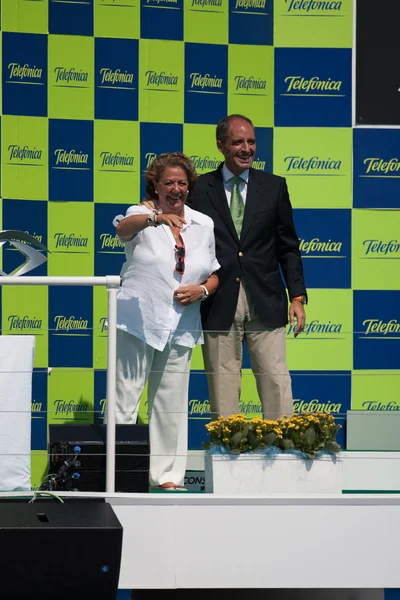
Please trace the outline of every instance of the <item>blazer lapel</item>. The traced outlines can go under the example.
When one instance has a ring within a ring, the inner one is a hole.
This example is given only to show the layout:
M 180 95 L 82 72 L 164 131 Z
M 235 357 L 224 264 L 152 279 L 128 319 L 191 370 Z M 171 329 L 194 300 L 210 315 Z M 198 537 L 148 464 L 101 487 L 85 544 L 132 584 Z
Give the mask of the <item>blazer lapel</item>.
M 239 242 L 238 236 L 234 226 L 227 200 L 222 178 L 222 166 L 215 173 L 213 180 L 209 184 L 209 196 L 213 204 L 230 233 L 237 243 Z
M 243 241 L 250 230 L 254 218 L 255 218 L 260 206 L 260 201 L 262 197 L 262 178 L 258 176 L 257 170 L 250 169 L 244 214 L 243 223 L 240 240 Z

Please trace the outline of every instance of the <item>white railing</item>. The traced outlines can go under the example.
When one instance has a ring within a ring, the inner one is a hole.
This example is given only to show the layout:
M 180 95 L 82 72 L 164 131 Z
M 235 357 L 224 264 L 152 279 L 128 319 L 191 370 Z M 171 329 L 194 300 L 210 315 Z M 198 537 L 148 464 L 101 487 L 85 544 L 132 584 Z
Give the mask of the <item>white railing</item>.
M 0 278 L 0 285 L 43 286 L 105 286 L 108 294 L 108 310 L 107 314 L 108 326 L 107 353 L 107 386 L 106 393 L 107 419 L 106 440 L 107 444 L 106 453 L 106 493 L 115 493 L 115 453 L 116 431 L 115 406 L 116 392 L 116 320 L 117 294 L 121 281 L 120 276 L 91 277 L 53 276 L 26 276 L 22 277 L 4 276 Z

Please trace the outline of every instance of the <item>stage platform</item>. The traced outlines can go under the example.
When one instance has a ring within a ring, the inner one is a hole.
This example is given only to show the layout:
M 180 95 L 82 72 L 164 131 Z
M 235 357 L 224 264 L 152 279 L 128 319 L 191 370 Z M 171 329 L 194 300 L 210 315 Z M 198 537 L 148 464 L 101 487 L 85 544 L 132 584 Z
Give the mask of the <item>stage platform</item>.
M 201 493 L 173 492 L 143 494 L 60 493 L 61 498 L 103 498 L 112 505 L 123 527 L 123 545 L 119 589 L 139 589 L 282 588 L 367 589 L 400 588 L 400 574 L 398 570 L 400 514 L 400 452 L 343 452 L 343 493 L 338 495 L 292 496 L 224 496 Z M 0 497 L 31 497 L 33 492 L 2 492 Z
M 365 589 L 400 588 L 398 557 L 400 553 L 400 539 L 397 533 L 400 525 L 400 494 L 346 494 L 331 496 L 226 497 L 192 493 L 139 494 L 61 493 L 61 497 L 67 502 L 70 496 L 82 498 L 103 498 L 111 504 L 123 527 L 122 560 L 119 589 L 230 588 L 313 588 L 336 589 L 350 588 Z M 31 493 L 0 494 L 4 497 L 31 495 Z

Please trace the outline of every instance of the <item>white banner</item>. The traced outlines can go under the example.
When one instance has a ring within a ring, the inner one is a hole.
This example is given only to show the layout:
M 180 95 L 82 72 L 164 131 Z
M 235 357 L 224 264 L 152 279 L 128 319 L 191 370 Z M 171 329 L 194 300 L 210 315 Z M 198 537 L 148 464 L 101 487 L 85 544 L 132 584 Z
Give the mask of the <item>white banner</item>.
M 30 464 L 31 458 L 31 415 L 32 381 L 35 347 L 35 336 L 0 336 L 0 491 L 8 491 L 31 490 L 30 478 L 31 472 Z

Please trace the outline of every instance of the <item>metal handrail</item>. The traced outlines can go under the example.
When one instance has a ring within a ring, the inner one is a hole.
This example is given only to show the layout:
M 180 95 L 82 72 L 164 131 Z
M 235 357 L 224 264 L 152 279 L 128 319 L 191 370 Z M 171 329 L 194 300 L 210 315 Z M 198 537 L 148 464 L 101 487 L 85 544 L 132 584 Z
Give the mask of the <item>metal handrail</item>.
M 106 287 L 108 295 L 108 310 L 107 314 L 108 326 L 107 353 L 107 379 L 106 400 L 107 404 L 106 435 L 107 446 L 106 451 L 106 493 L 115 493 L 115 458 L 116 424 L 115 410 L 116 400 L 116 323 L 117 293 L 121 283 L 121 276 L 88 277 L 84 276 L 25 276 L 21 277 L 3 276 L 0 280 L 0 285 L 40 286 L 102 286 Z

